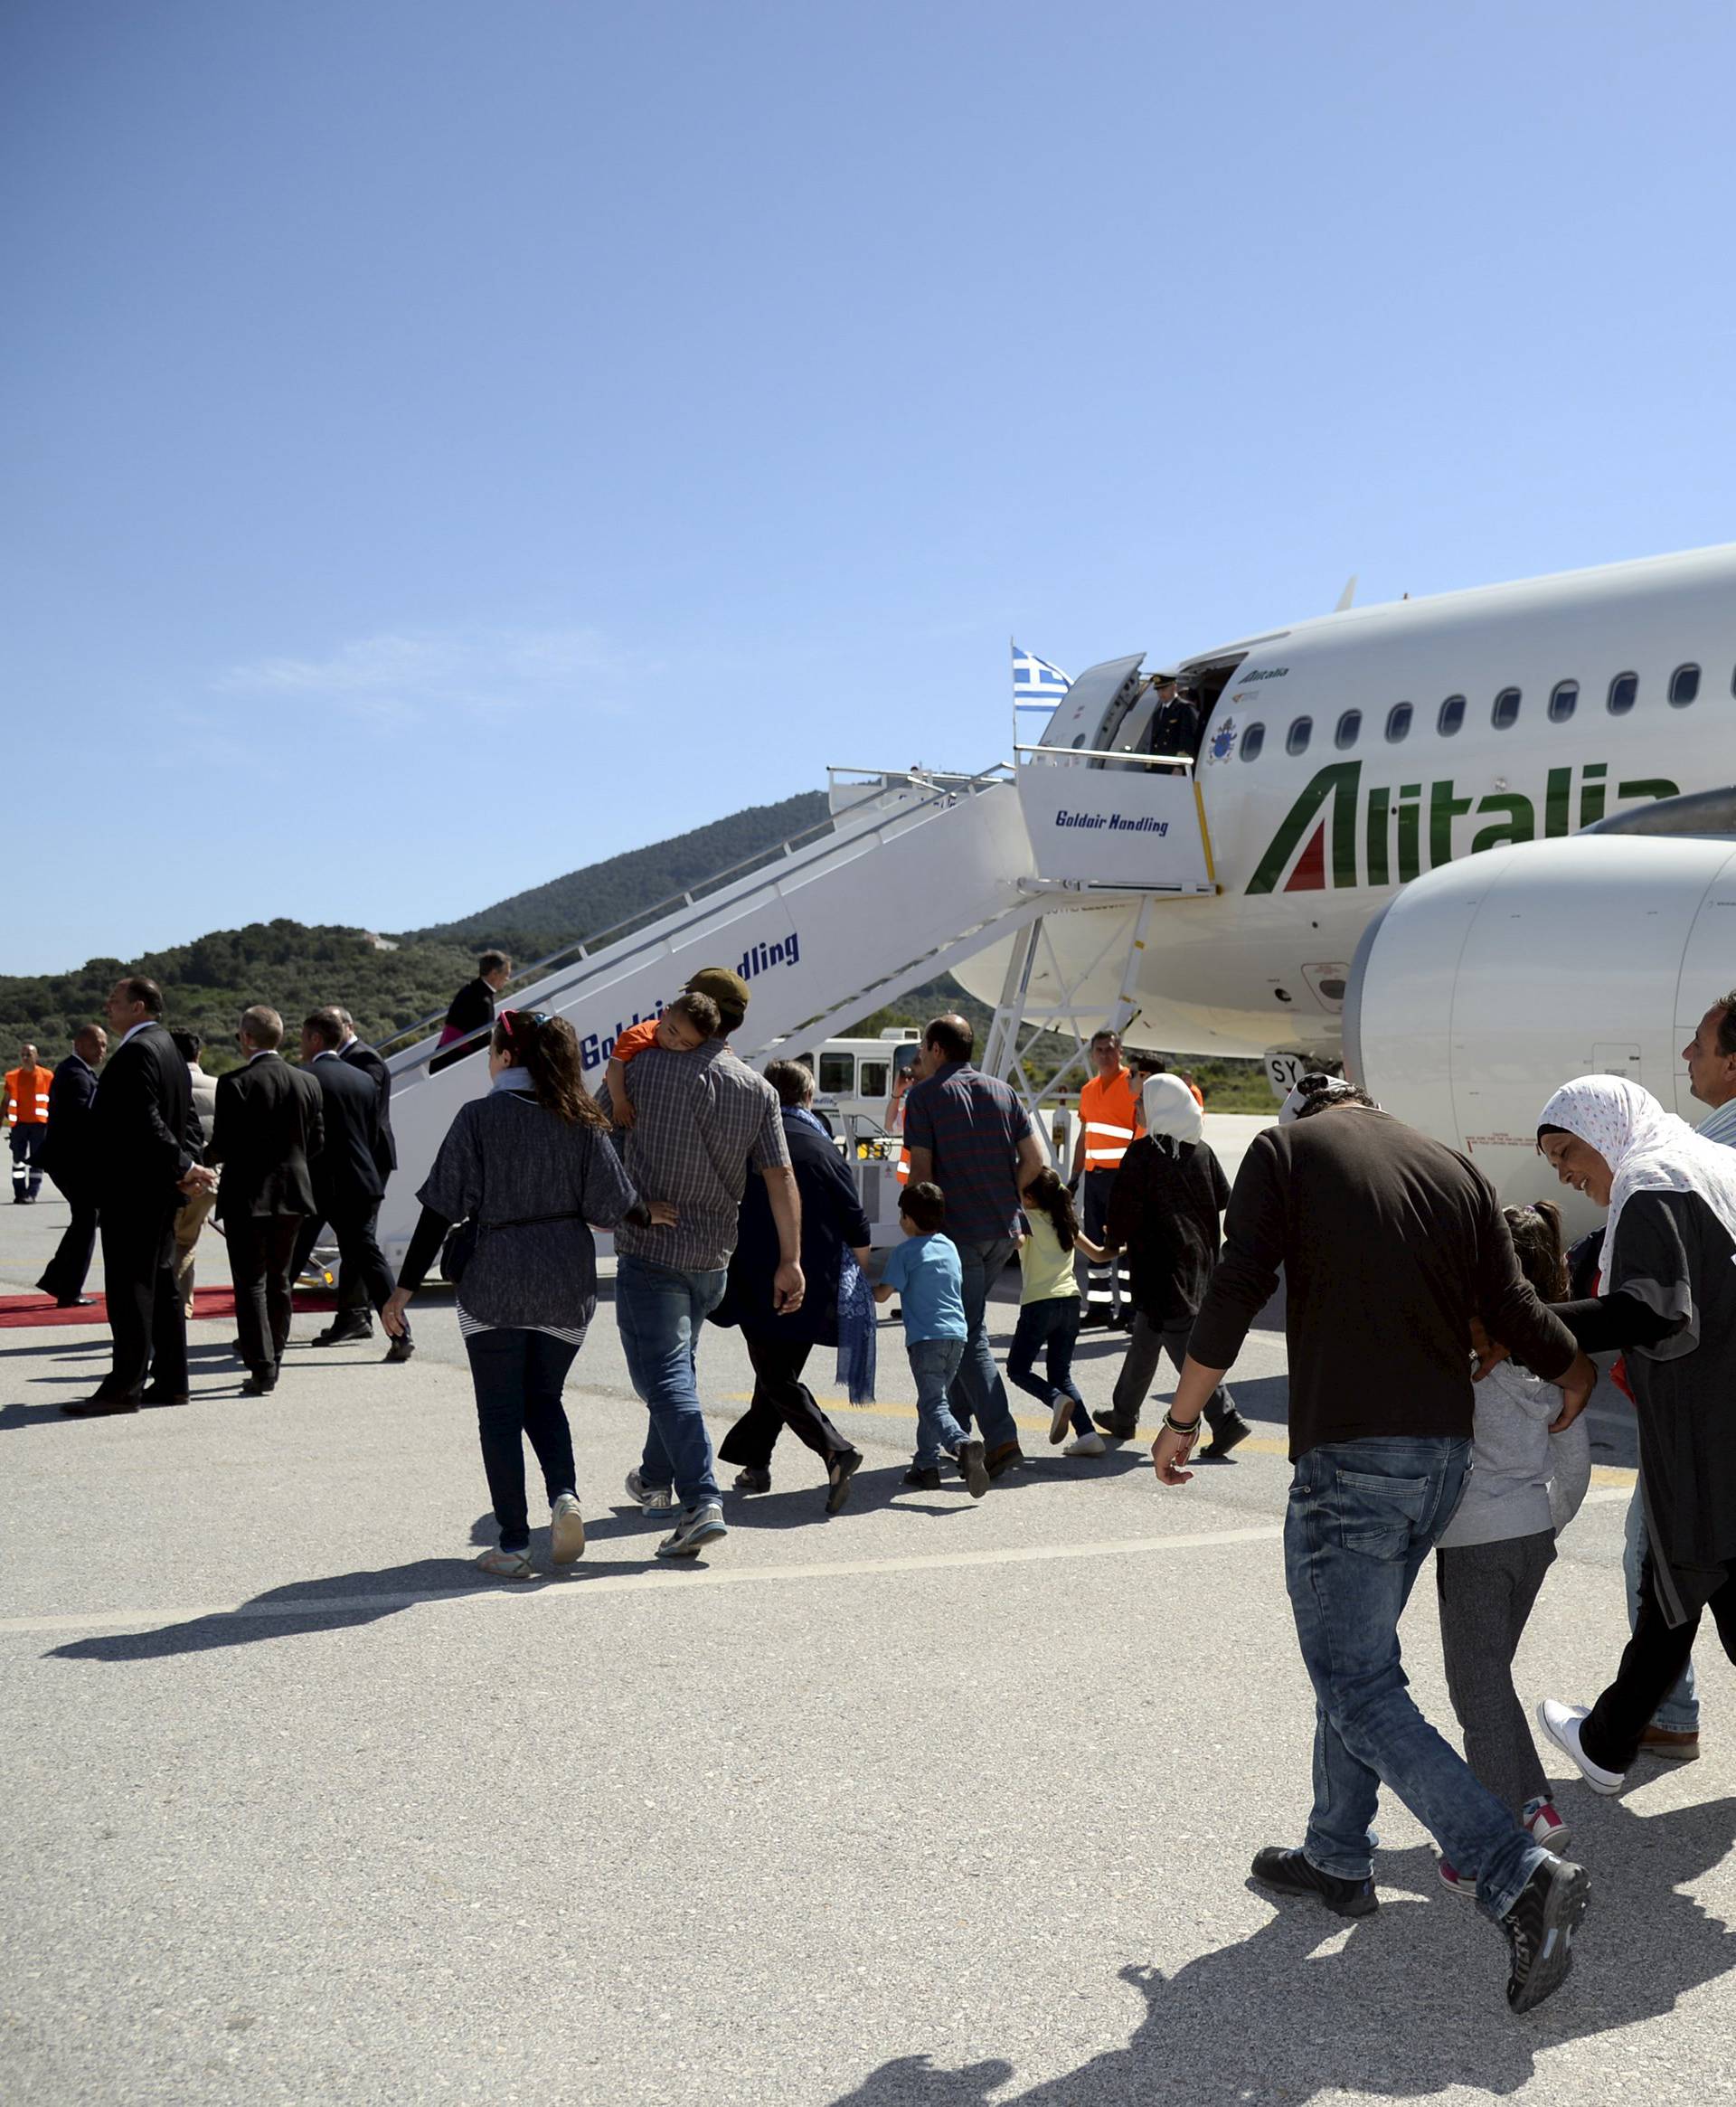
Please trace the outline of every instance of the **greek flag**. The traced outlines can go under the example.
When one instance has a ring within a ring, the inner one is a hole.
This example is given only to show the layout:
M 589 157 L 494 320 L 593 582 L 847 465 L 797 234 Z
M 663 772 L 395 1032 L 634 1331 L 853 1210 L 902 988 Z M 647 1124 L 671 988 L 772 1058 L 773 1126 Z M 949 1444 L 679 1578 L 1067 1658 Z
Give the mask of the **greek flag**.
M 1013 685 L 1015 710 L 1042 710 L 1051 714 L 1067 694 L 1071 684 L 1069 676 L 1050 663 L 1023 652 L 1014 642 L 1012 646 Z

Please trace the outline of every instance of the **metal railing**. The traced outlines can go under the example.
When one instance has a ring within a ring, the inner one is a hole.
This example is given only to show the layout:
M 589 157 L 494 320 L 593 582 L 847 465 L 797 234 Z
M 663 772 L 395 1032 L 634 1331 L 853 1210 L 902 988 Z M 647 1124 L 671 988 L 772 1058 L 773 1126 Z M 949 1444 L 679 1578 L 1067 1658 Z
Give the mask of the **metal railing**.
M 1051 756 L 1058 759 L 1111 761 L 1188 774 L 1196 772 L 1196 758 L 1184 755 L 1152 755 L 1123 751 L 1052 747 L 1020 743 L 1015 745 L 1014 753 Z
M 599 931 L 515 971 L 501 994 L 529 986 L 563 966 L 585 964 L 646 925 L 654 924 L 683 907 L 695 908 L 757 870 L 769 870 L 833 836 L 854 842 L 879 835 L 885 827 L 1010 779 L 1005 762 L 976 775 L 837 769 L 828 770 L 828 775 L 858 774 L 930 793 L 871 827 L 852 827 L 841 836 L 833 815 L 767 850 L 755 854 Z M 477 1054 L 487 1044 L 493 1026 L 485 1026 L 467 1036 L 429 1050 L 426 1062 L 406 1063 L 393 1076 L 408 1074 L 425 1065 L 432 1072 Z M 375 1050 L 387 1058 L 408 1052 L 443 1022 L 446 1012 L 438 1011 L 380 1042 Z M 552 1003 L 575 983 L 572 979 L 547 992 L 544 1000 Z

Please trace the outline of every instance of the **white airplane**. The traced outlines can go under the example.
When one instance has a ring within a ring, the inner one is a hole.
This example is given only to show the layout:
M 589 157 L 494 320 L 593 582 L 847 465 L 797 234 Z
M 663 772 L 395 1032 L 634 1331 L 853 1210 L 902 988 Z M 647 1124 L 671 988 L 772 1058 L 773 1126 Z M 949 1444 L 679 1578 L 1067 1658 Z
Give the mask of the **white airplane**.
M 1614 815 L 1736 781 L 1736 544 L 1503 585 L 1331 613 L 1169 662 L 1204 701 L 1197 796 L 1218 890 L 1168 901 L 1148 919 L 1129 992 L 1139 1006 L 1138 1036 L 1167 1050 L 1268 1057 L 1277 1084 L 1311 1060 L 1339 1058 L 1353 964 L 1363 932 L 1401 885 L 1504 845 L 1558 840 Z M 1040 742 L 1048 751 L 1136 752 L 1147 742 L 1153 685 L 1134 658 L 1092 668 L 1074 684 Z M 1100 964 L 1074 987 L 1072 1007 L 1109 1007 L 1123 955 L 1096 915 L 1050 922 L 1052 955 L 1032 973 L 1028 1015 L 1061 1014 L 1061 992 L 1097 952 Z M 974 994 L 995 1000 L 1009 952 L 1005 943 L 954 969 Z M 1110 774 L 1130 764 L 1102 759 L 1083 764 Z
M 567 1016 L 595 1081 L 620 1028 L 658 1010 L 697 965 L 735 965 L 753 990 L 742 1055 L 807 1053 L 943 969 L 1010 1016 L 1063 1025 L 1137 1012 L 1137 1037 L 1175 1053 L 1263 1056 L 1280 1089 L 1305 1067 L 1341 1060 L 1400 1114 L 1487 1159 L 1505 1191 L 1537 1190 L 1533 1134 L 1541 1086 L 1613 1065 L 1694 1116 L 1677 1053 L 1712 999 L 1736 983 L 1736 545 L 1388 605 L 1339 610 L 1183 658 L 1178 669 L 1205 704 L 1198 761 L 1150 755 L 1158 692 L 1137 655 L 1081 675 L 1021 765 L 969 777 L 835 770 L 833 823 L 538 966 L 513 1000 Z M 459 1103 L 487 1084 L 480 1050 L 439 1052 L 428 1020 L 392 1058 L 401 1163 L 382 1217 L 382 1242 L 401 1251 L 414 1220 L 413 1193 Z

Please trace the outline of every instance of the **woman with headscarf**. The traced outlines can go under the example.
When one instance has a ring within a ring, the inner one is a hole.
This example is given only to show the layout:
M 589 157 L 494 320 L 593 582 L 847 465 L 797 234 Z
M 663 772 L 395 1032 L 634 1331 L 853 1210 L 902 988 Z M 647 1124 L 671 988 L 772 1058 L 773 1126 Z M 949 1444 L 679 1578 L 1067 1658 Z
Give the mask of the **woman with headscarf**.
M 1599 1295 L 1557 1309 L 1586 1351 L 1621 1349 L 1638 1417 L 1641 1489 L 1649 1543 L 1637 1618 L 1615 1679 L 1590 1709 L 1546 1699 L 1539 1721 L 1597 1791 L 1616 1792 L 1637 1753 L 1645 1727 L 1687 1662 L 1703 1612 L 1711 1609 L 1727 1654 L 1736 1658 L 1736 1154 L 1703 1139 L 1639 1086 L 1621 1077 L 1587 1076 L 1563 1086 L 1543 1109 L 1537 1143 L 1561 1181 L 1608 1209 Z
M 1128 1148 L 1118 1173 L 1103 1234 L 1108 1248 L 1127 1248 L 1136 1316 L 1109 1411 L 1092 1414 L 1098 1425 L 1116 1439 L 1131 1439 L 1165 1353 L 1178 1372 L 1221 1246 L 1220 1216 L 1230 1197 L 1229 1186 L 1214 1153 L 1203 1138 L 1203 1112 L 1188 1085 L 1176 1074 L 1150 1075 L 1141 1090 L 1141 1106 L 1146 1132 Z M 1212 1440 L 1199 1460 L 1223 1460 L 1251 1431 L 1222 1385 L 1204 1408 Z

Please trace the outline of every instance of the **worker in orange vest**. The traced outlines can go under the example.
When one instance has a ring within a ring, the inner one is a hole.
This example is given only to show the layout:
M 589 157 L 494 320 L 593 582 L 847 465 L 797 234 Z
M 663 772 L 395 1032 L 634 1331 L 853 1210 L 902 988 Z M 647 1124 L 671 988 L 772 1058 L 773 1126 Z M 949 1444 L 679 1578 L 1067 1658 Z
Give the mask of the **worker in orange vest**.
M 49 1095 L 53 1072 L 37 1065 L 35 1045 L 27 1044 L 22 1048 L 20 1065 L 5 1075 L 5 1114 L 10 1142 L 14 1204 L 33 1203 L 37 1199 L 42 1176 L 38 1159 L 47 1129 Z
M 1081 1186 L 1081 1214 L 1086 1238 L 1100 1244 L 1117 1172 L 1129 1145 L 1144 1130 L 1137 1084 L 1123 1061 L 1119 1035 L 1107 1028 L 1093 1036 L 1090 1048 L 1097 1072 L 1081 1088 L 1079 1108 L 1080 1128 L 1071 1172 L 1072 1184 Z M 1132 1307 L 1125 1252 L 1087 1267 L 1083 1323 L 1108 1326 L 1131 1323 Z

